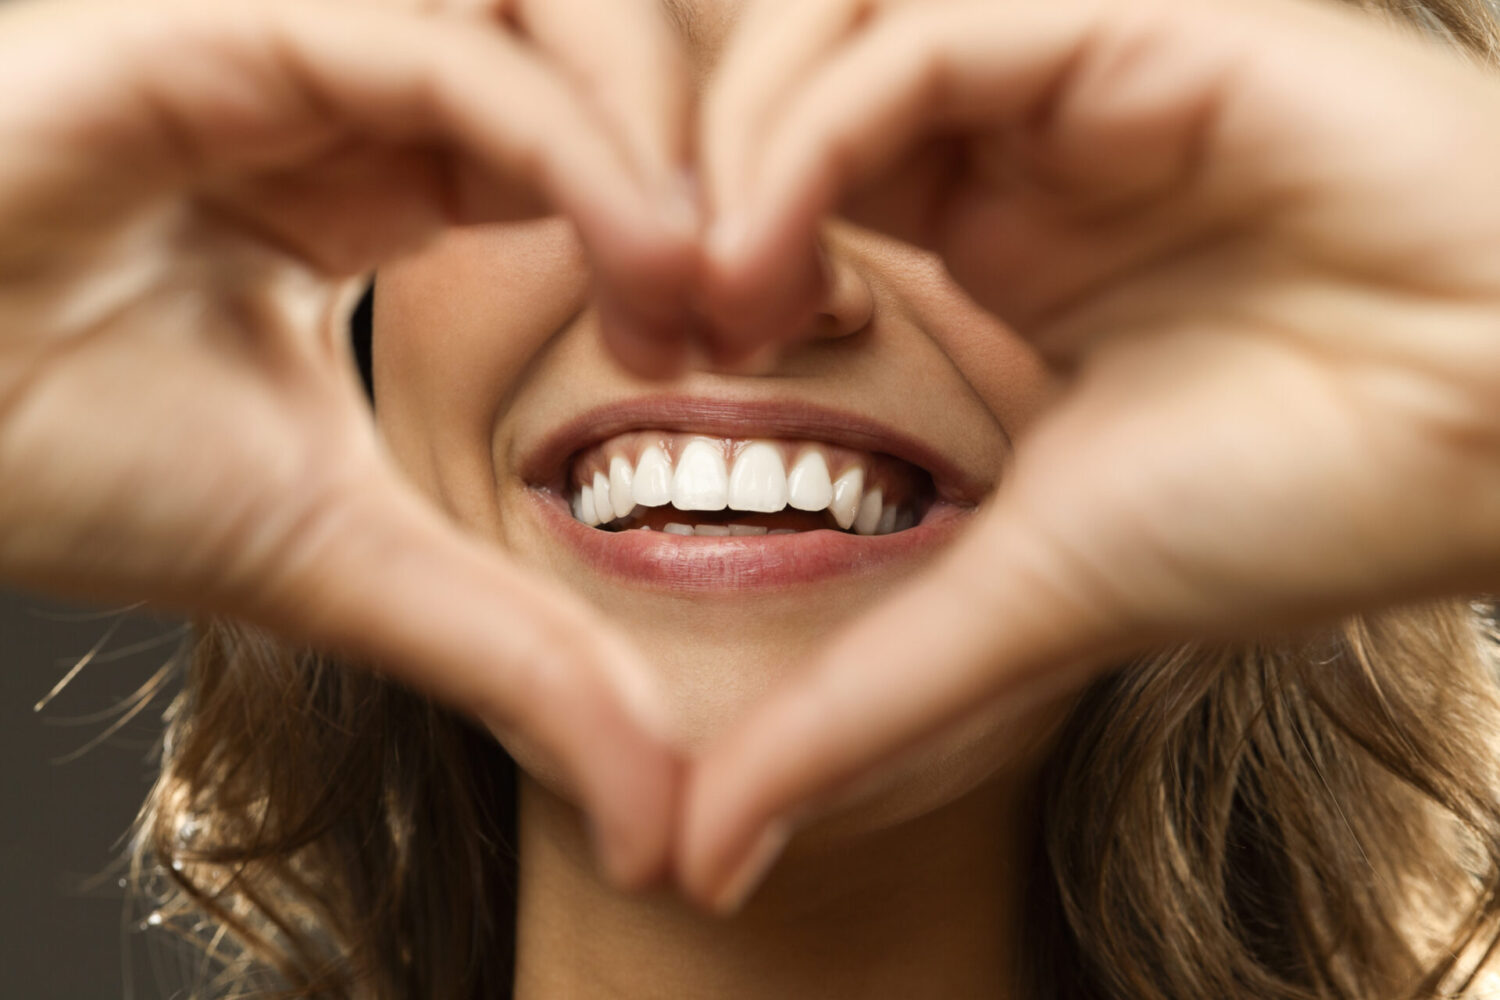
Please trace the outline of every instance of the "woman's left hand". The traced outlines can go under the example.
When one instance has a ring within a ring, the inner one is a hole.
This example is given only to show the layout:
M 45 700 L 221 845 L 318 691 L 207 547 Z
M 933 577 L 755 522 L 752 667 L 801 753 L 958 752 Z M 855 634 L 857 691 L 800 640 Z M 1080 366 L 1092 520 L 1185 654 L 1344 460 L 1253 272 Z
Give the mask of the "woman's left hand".
M 716 230 L 706 304 L 722 324 L 716 352 L 735 358 L 806 324 L 818 223 L 831 210 L 937 251 L 974 298 L 1031 340 L 1067 378 L 1067 391 L 1018 446 L 1017 461 L 966 537 L 924 578 L 863 618 L 799 677 L 776 691 L 695 767 L 679 849 L 679 879 L 702 902 L 730 906 L 771 854 L 786 816 L 807 817 L 884 761 L 982 706 L 1024 707 L 1074 690 L 1133 650 L 1191 635 L 1287 626 L 1413 598 L 1500 586 L 1500 79 L 1352 13 L 1291 0 L 874 3 L 779 0 L 752 8 L 703 107 L 702 156 Z

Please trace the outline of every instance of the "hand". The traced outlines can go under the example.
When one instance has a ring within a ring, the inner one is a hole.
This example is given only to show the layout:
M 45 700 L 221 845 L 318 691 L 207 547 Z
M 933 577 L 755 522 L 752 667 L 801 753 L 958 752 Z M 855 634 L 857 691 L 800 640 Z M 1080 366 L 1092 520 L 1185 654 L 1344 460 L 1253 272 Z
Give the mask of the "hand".
M 345 322 L 363 273 L 451 225 L 565 211 L 578 225 L 602 283 L 627 302 L 680 300 L 695 232 L 670 206 L 685 134 L 674 44 L 649 3 L 516 0 L 507 27 L 486 9 L 450 12 L 305 1 L 246 4 L 52 3 L 6 6 L 0 22 L 0 314 L 0 579 L 55 592 L 235 615 L 303 640 L 369 655 L 401 679 L 534 739 L 576 784 L 608 847 L 607 866 L 620 882 L 641 882 L 665 865 L 677 765 L 651 731 L 655 704 L 642 667 L 624 641 L 563 590 L 533 579 L 441 517 L 386 461 L 349 358 Z
M 778 689 L 693 769 L 678 874 L 696 899 L 732 905 L 725 889 L 764 867 L 786 824 L 813 816 L 883 762 L 972 712 L 1008 703 L 1015 712 L 1074 690 L 1133 650 L 1193 635 L 1293 625 L 1427 595 L 1479 590 L 1500 583 L 1500 142 L 1500 81 L 1455 58 L 1337 9 L 1285 1 L 874 4 L 782 2 L 753 8 L 706 101 L 702 126 L 706 190 L 719 222 L 706 301 L 719 318 L 722 354 L 751 352 L 776 329 L 802 329 L 818 220 L 833 209 L 939 252 L 973 297 L 1032 340 L 1069 380 L 1061 400 L 1019 444 L 1017 461 L 967 537 L 928 574 L 845 633 L 795 681 Z

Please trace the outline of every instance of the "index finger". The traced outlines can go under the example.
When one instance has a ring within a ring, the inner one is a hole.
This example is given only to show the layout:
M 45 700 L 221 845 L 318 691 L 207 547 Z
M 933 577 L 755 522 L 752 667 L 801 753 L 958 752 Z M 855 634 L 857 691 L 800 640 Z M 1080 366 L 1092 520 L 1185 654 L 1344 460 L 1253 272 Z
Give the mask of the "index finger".
M 615 356 L 630 369 L 647 377 L 676 375 L 687 361 L 690 287 L 696 267 L 698 214 L 695 196 L 688 181 L 690 85 L 687 58 L 658 0 L 503 0 L 498 6 L 570 79 L 586 105 L 596 110 L 600 126 L 620 144 L 621 152 L 654 202 L 662 229 L 679 240 L 684 251 L 670 262 L 643 260 L 642 274 L 635 275 L 626 267 L 610 274 L 598 297 L 601 334 Z
M 659 4 L 651 0 L 504 0 L 496 5 L 560 65 L 601 112 L 604 126 L 616 131 L 644 183 L 658 191 L 669 208 L 683 208 L 670 200 L 687 195 L 680 187 L 681 173 L 687 164 L 690 97 L 686 57 Z

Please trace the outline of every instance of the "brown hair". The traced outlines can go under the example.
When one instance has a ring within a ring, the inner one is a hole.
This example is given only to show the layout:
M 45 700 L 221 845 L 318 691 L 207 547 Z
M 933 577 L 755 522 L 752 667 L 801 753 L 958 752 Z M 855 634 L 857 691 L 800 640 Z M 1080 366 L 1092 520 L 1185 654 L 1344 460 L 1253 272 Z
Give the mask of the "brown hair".
M 1223 647 L 1187 647 L 1148 657 L 1093 684 L 1076 706 L 1038 785 L 1026 947 L 1029 992 L 1069 1000 L 1381 1000 L 1459 995 L 1500 937 L 1500 697 L 1484 615 L 1466 602 L 1444 602 L 1357 619 L 1313 636 Z M 178 932 L 207 958 L 197 995 L 400 998 L 507 997 L 513 970 L 515 878 L 515 765 L 487 732 L 366 670 L 352 669 L 237 624 L 217 620 L 202 626 L 183 689 L 167 711 L 161 774 L 139 817 L 132 864 L 138 887 L 157 906 L 149 923 Z M 1356 5 L 1442 35 L 1483 60 L 1500 64 L 1500 26 L 1485 0 L 1364 0 Z
M 1449 602 L 1348 621 L 1340 629 L 1306 638 L 1217 648 L 1185 647 L 1133 665 L 1092 686 L 1069 720 L 1039 787 L 1048 790 L 1037 814 L 1037 869 L 1048 874 L 1029 888 L 1040 997 L 1155 1000 L 1213 997 L 1264 1000 L 1383 1000 L 1457 995 L 1500 934 L 1500 699 L 1487 617 L 1465 603 Z

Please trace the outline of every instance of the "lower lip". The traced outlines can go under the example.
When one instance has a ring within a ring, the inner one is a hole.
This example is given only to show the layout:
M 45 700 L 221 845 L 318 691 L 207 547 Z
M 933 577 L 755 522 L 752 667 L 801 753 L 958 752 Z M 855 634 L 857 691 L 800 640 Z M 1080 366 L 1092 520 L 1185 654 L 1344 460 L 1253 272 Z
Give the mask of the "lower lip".
M 545 526 L 590 565 L 604 574 L 656 589 L 695 592 L 762 590 L 825 582 L 841 576 L 873 573 L 894 564 L 913 561 L 942 547 L 963 527 L 973 509 L 938 502 L 918 526 L 886 535 L 863 536 L 831 530 L 819 530 L 780 535 L 714 537 L 680 536 L 657 531 L 632 530 L 613 532 L 590 527 L 573 518 L 566 504 L 554 494 L 532 489 L 529 493 Z

